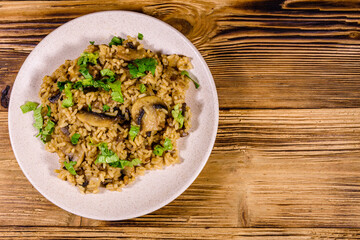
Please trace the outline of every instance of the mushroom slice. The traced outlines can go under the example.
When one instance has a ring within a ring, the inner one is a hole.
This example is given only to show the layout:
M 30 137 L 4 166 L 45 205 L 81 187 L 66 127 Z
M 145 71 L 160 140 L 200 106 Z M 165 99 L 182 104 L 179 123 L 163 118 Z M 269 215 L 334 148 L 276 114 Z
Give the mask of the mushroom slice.
M 117 57 L 124 59 L 126 61 L 131 61 L 136 59 L 140 59 L 145 57 L 145 53 L 146 53 L 145 49 L 136 50 L 134 49 L 126 48 L 122 46 L 117 46 Z
M 165 123 L 165 118 L 166 116 L 164 112 L 159 109 L 167 109 L 167 107 L 163 101 L 159 97 L 153 96 L 147 96 L 137 100 L 132 107 L 131 114 L 132 118 L 136 124 L 141 126 L 142 131 L 146 132 L 151 131 L 157 131 L 163 129 L 163 123 Z
M 110 127 L 114 124 L 118 122 L 118 119 L 113 117 L 108 116 L 108 115 L 91 112 L 82 111 L 76 114 L 77 117 L 81 122 L 86 123 L 92 126 L 99 127 Z
M 67 144 L 61 148 L 61 150 L 71 161 L 75 161 L 77 162 L 75 166 L 73 167 L 75 168 L 79 167 L 83 160 L 85 156 L 85 152 L 82 147 L 78 144 L 79 145 L 74 146 L 70 143 Z M 75 149 L 73 153 L 71 152 L 72 148 L 76 148 Z

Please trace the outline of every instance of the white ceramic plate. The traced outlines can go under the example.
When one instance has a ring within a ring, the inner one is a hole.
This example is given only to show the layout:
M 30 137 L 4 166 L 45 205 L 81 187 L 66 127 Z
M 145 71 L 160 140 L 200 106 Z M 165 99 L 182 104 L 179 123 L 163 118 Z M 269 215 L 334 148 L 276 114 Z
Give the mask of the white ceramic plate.
M 173 200 L 186 190 L 196 178 L 204 166 L 211 152 L 215 140 L 218 123 L 218 100 L 215 85 L 211 74 L 202 56 L 186 37 L 169 25 L 152 17 L 134 12 L 120 11 L 108 11 L 86 15 L 73 20 L 63 25 L 44 38 L 26 59 L 18 74 L 12 90 L 9 109 L 9 130 L 12 147 L 18 162 L 25 175 L 37 190 L 49 200 L 58 206 L 70 212 L 84 217 L 102 220 L 121 220 L 137 217 L 159 209 Z M 77 188 L 57 178 L 54 172 L 59 166 L 57 154 L 45 151 L 43 143 L 34 136 L 38 133 L 33 126 L 33 113 L 22 114 L 20 107 L 26 100 L 40 102 L 38 95 L 43 76 L 50 74 L 68 59 L 74 59 L 80 55 L 89 43 L 94 40 L 96 44 L 108 44 L 114 35 L 124 37 L 128 35 L 135 36 L 141 32 L 144 36 L 143 44 L 147 48 L 167 54 L 180 54 L 189 56 L 194 67 L 190 72 L 197 78 L 201 86 L 197 91 L 192 83 L 187 93 L 186 102 L 191 108 L 193 115 L 191 132 L 187 137 L 179 139 L 179 147 L 182 163 L 160 170 L 147 172 L 144 176 L 138 177 L 133 185 L 123 188 L 123 192 L 113 192 L 104 190 L 97 194 L 81 194 Z

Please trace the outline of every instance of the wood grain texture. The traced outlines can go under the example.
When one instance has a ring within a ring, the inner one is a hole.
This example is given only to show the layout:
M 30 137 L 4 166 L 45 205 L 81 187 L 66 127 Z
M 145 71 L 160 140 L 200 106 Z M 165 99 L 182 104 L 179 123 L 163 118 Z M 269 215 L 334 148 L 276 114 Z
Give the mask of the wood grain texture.
M 144 1 L 83 0 L 79 1 L 0 1 L 0 89 L 12 84 L 23 62 L 34 47 L 48 34 L 61 25 L 75 18 L 89 13 L 108 10 L 127 10 L 141 12 L 165 21 L 176 28 L 189 38 L 200 51 L 210 68 L 216 84 L 220 103 L 220 120 L 216 143 L 209 161 L 195 182 L 178 198 L 166 206 L 150 214 L 126 221 L 112 222 L 99 221 L 78 217 L 57 207 L 44 198 L 32 187 L 19 168 L 11 149 L 7 128 L 7 109 L 0 107 L 0 238 L 47 239 L 69 239 L 82 238 L 109 239 L 113 238 L 172 239 L 360 239 L 360 71 L 360 2 L 355 0 L 237 0 Z
M 214 0 L 205 2 L 199 1 L 180 2 L 174 1 L 165 3 L 153 1 L 138 3 L 127 1 L 104 1 L 99 5 L 97 1 L 28 1 L 24 2 L 14 1 L 2 1 L 0 11 L 0 51 L 5 56 L 0 63 L 1 87 L 12 82 L 26 55 L 35 47 L 38 42 L 58 26 L 76 17 L 96 11 L 124 9 L 142 12 L 160 19 L 177 28 L 189 38 L 201 52 L 213 73 L 219 95 L 221 108 L 323 108 L 358 107 L 360 103 L 360 93 L 350 90 L 359 88 L 359 64 L 360 14 L 356 11 L 357 1 L 315 1 L 268 1 L 262 0 L 222 1 Z M 322 6 L 330 12 L 325 12 Z
M 323 239 L 360 239 L 359 229 L 319 229 L 313 228 L 309 229 L 297 228 L 299 229 L 289 228 L 285 229 L 267 228 L 260 229 L 258 228 L 161 228 L 145 227 L 139 232 L 139 228 L 133 227 L 121 228 L 123 227 L 101 227 L 97 228 L 55 227 L 0 227 L 0 237 L 8 239 L 37 239 L 41 238 L 48 239 L 116 239 L 120 238 L 139 239 L 228 239 L 264 239 L 275 240 L 279 239 L 294 240 Z
M 292 110 L 279 109 L 277 110 L 221 110 L 220 115 L 219 131 L 213 152 L 205 168 L 190 188 L 174 201 L 156 212 L 132 220 L 117 222 L 107 222 L 75 217 L 51 204 L 33 189 L 21 172 L 10 150 L 4 151 L 0 159 L 0 202 L 0 225 L 19 225 L 92 226 L 120 226 L 155 227 L 159 226 L 178 227 L 186 226 L 201 227 L 354 227 L 360 227 L 360 174 L 360 109 L 338 109 Z M 0 113 L 0 126 L 6 126 L 6 113 Z M 0 140 L 0 146 L 10 144 L 5 134 Z

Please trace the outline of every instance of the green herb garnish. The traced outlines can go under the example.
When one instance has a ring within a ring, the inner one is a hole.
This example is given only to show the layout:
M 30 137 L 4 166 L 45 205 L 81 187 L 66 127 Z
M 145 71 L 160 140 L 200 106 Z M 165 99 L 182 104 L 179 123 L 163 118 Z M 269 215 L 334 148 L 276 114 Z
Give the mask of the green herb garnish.
M 22 113 L 26 113 L 30 111 L 34 111 L 37 107 L 39 104 L 35 102 L 27 101 L 26 103 L 21 106 L 20 107 L 22 111 Z
M 49 105 L 47 105 L 47 114 L 45 114 L 49 117 L 51 117 L 51 109 Z
M 91 112 L 92 111 L 92 107 L 90 103 L 88 106 L 88 111 Z
M 191 79 L 194 84 L 196 89 L 198 89 L 200 87 L 199 83 L 198 83 L 190 77 L 189 73 L 188 72 L 184 70 L 184 71 L 181 72 L 181 75 L 184 75 L 190 79 Z
M 88 42 L 92 45 L 94 45 L 95 41 L 90 41 Z
M 55 123 L 53 121 L 49 120 L 48 121 L 46 125 L 43 129 L 41 129 L 38 135 L 39 136 L 40 134 L 40 138 L 43 142 L 44 143 L 48 142 L 50 139 L 50 137 L 53 132 L 55 127 Z
M 141 93 L 147 92 L 146 91 L 147 89 L 145 85 L 144 84 L 140 84 L 139 88 L 140 92 Z
M 111 78 L 114 78 L 115 77 L 115 73 L 109 69 L 103 69 L 100 71 L 102 77 L 103 76 L 107 76 Z
M 137 59 L 133 61 L 133 63 L 128 64 L 129 71 L 131 75 L 132 78 L 136 78 L 141 77 L 146 75 L 145 72 L 150 72 L 154 75 L 153 76 L 155 75 L 156 65 L 158 64 L 156 59 L 152 58 L 145 58 L 141 59 Z
M 114 36 L 110 42 L 109 45 L 110 48 L 112 45 L 122 45 L 122 44 L 124 40 L 125 39 L 123 39 L 119 37 Z
M 99 56 L 99 53 L 97 52 L 93 53 L 83 52 L 78 60 L 77 64 L 82 67 L 86 67 L 88 63 L 94 64 L 95 65 L 97 64 L 97 60 Z
M 61 93 L 64 89 L 66 87 L 64 86 L 68 83 L 72 83 L 69 81 L 59 82 L 58 80 L 57 85 Z
M 77 144 L 81 135 L 79 133 L 75 133 L 71 136 L 71 140 L 70 138 L 72 144 L 75 145 Z
M 75 172 L 74 166 L 75 166 L 77 162 L 75 161 L 70 161 L 68 162 L 64 161 L 64 165 L 67 170 L 68 170 L 70 174 L 75 175 L 77 175 L 76 170 Z
M 141 160 L 137 158 L 136 158 L 131 161 L 123 160 L 121 160 L 111 163 L 108 164 L 112 167 L 120 168 L 124 168 L 126 166 L 132 167 L 140 164 L 141 162 Z
M 33 125 L 36 129 L 41 130 L 43 126 L 43 118 L 41 114 L 42 108 L 42 106 L 39 106 L 38 108 L 34 110 L 34 117 L 35 123 Z
M 139 40 L 143 40 L 143 34 L 142 33 L 138 33 L 138 38 Z
M 107 143 L 100 143 L 98 147 L 101 152 L 98 156 L 95 162 L 96 163 L 110 163 L 114 162 L 119 161 L 119 158 L 112 150 L 108 149 Z
M 172 113 L 173 118 L 180 124 L 180 128 L 182 128 L 184 123 L 184 116 L 182 114 L 182 110 L 180 110 L 180 104 L 178 104 L 174 106 L 174 108 L 171 113 Z
M 124 102 L 124 101 L 121 90 L 121 82 L 122 81 L 118 80 L 112 83 L 108 83 L 108 84 L 112 91 L 111 96 L 112 96 L 112 100 L 122 103 Z
M 79 70 L 80 73 L 84 76 L 85 80 L 92 80 L 93 76 L 91 75 L 86 67 L 81 67 Z
M 64 92 L 65 90 L 65 95 L 67 98 L 63 100 L 62 106 L 66 108 L 70 107 L 74 105 L 73 101 L 73 97 L 71 91 L 72 85 L 71 83 L 67 83 L 65 86 Z
M 160 145 L 156 145 L 153 151 L 154 154 L 158 156 L 162 156 L 164 152 L 165 151 L 174 149 L 173 148 L 173 146 L 171 140 L 168 138 L 166 138 L 164 142 L 163 147 Z
M 103 106 L 103 110 L 104 112 L 109 111 L 110 107 L 108 105 L 104 104 Z
M 131 140 L 134 141 L 135 137 L 136 137 L 140 130 L 140 127 L 138 126 L 131 125 L 130 132 L 129 130 L 129 135 Z

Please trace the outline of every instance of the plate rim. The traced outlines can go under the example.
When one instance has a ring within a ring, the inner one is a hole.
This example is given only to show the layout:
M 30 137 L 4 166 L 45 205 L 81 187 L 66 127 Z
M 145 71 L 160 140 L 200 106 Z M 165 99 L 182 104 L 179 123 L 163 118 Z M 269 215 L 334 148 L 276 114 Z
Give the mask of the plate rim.
M 13 131 L 11 129 L 12 112 L 11 109 L 13 109 L 11 100 L 15 91 L 11 91 L 9 107 L 8 108 L 8 128 L 10 141 L 13 153 L 20 168 L 27 179 L 36 190 L 44 197 L 53 204 L 62 209 L 75 215 L 92 219 L 106 221 L 117 221 L 131 219 L 151 213 L 169 204 L 186 191 L 197 178 L 208 161 L 214 146 L 217 134 L 219 122 L 219 103 L 216 85 L 210 70 L 205 60 L 199 51 L 185 35 L 167 23 L 161 20 L 146 14 L 132 11 L 120 10 L 111 10 L 109 11 L 100 11 L 87 14 L 72 19 L 53 30 L 53 31 L 44 37 L 31 51 L 22 64 L 12 85 L 12 90 L 20 83 L 18 79 L 20 73 L 31 57 L 35 54 L 34 51 L 44 40 L 50 36 L 55 35 L 61 29 L 65 28 L 74 21 L 91 16 L 98 15 L 105 15 L 108 13 L 124 13 L 150 19 L 165 27 L 170 29 L 182 37 L 183 41 L 192 49 L 204 67 L 211 89 L 211 93 L 215 96 L 214 105 L 215 112 L 213 117 L 214 121 L 213 132 L 211 136 L 210 144 L 199 166 L 194 173 L 191 178 L 186 179 L 185 184 L 182 184 L 180 189 L 163 201 L 159 201 L 152 207 L 134 214 L 127 214 L 131 216 L 124 217 L 103 218 L 80 213 L 76 213 L 71 209 L 66 206 L 60 205 L 56 200 L 51 197 L 36 184 L 28 174 L 20 162 L 18 154 L 14 147 Z

